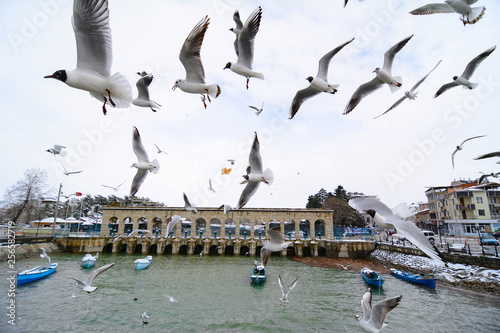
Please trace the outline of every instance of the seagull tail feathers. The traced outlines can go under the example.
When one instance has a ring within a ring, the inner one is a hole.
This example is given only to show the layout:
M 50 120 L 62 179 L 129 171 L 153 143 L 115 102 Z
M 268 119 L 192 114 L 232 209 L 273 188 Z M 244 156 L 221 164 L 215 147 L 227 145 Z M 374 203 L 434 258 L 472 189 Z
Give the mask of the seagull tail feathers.
M 159 163 L 157 159 L 155 159 L 150 163 L 155 167 L 150 170 L 153 174 L 157 174 L 159 171 L 160 167 Z
M 479 7 L 472 7 L 472 11 L 471 12 L 467 17 L 468 22 L 466 22 L 470 24 L 474 24 L 476 23 L 484 16 L 486 8 L 483 6 Z
M 401 76 L 395 76 L 394 78 L 397 83 L 398 84 L 389 84 L 389 87 L 391 91 L 391 93 L 393 93 L 400 89 L 401 86 L 403 81 Z
M 221 90 L 220 86 L 216 84 L 212 84 L 207 86 L 208 92 L 209 95 L 216 98 L 220 95 L 221 91 Z
M 274 175 L 271 169 L 270 170 L 269 168 L 265 170 L 262 176 L 264 182 L 268 185 L 272 185 L 274 179 Z
M 254 73 L 252 77 L 253 77 L 264 80 L 264 75 L 261 73 L 257 72 L 255 73 Z
M 127 108 L 132 104 L 133 96 L 132 89 L 128 80 L 121 74 L 118 72 L 111 76 L 108 80 L 108 85 L 113 101 L 116 105 L 117 108 Z M 92 96 L 100 101 L 104 101 L 104 97 L 98 94 L 91 93 Z M 105 96 L 107 98 L 109 97 Z

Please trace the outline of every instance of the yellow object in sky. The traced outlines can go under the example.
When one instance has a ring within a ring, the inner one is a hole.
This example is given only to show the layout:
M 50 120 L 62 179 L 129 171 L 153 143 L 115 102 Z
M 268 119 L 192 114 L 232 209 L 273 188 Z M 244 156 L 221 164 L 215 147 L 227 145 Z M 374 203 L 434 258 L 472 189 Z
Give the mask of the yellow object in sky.
M 223 175 L 227 175 L 231 173 L 232 169 L 233 168 L 224 168 L 226 167 L 222 168 L 221 173 Z

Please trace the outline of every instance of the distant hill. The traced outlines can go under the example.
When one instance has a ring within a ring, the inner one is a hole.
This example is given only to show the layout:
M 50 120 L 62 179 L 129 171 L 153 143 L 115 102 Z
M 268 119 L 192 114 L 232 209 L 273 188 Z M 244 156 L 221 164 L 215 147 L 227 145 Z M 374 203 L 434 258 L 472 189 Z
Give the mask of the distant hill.
M 361 227 L 365 227 L 366 223 L 364 219 L 352 208 L 348 205 L 348 201 L 332 196 L 325 200 L 322 208 L 334 210 L 333 221 L 334 225 L 344 225 L 349 226 L 349 225 Z

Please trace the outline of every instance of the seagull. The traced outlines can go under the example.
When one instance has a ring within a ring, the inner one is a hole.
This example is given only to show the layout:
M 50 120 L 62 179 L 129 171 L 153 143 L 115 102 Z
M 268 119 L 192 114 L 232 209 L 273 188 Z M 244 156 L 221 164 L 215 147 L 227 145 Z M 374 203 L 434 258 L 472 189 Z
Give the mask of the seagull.
M 484 174 L 480 177 L 478 181 L 478 185 L 480 185 L 485 178 L 490 177 L 499 178 L 500 174 L 500 172 L 498 172 L 496 173 Z
M 260 251 L 261 257 L 262 266 L 266 266 L 271 252 L 280 252 L 287 248 L 293 242 L 285 242 L 284 237 L 280 230 L 280 227 L 275 227 L 268 230 L 269 241 L 264 241 L 263 246 Z
M 237 42 L 238 46 L 236 51 L 238 58 L 237 62 L 235 63 L 228 62 L 224 68 L 225 69 L 229 69 L 235 73 L 246 77 L 246 88 L 248 89 L 249 80 L 252 77 L 264 79 L 264 75 L 261 73 L 253 71 L 252 69 L 254 50 L 254 43 L 255 37 L 259 29 L 262 16 L 262 8 L 259 6 L 248 18 L 240 32 L 237 36 Z
M 198 93 L 202 95 L 202 101 L 206 110 L 205 98 L 211 103 L 210 96 L 217 98 L 220 95 L 221 91 L 220 87 L 216 84 L 207 85 L 205 82 L 205 74 L 201 60 L 200 51 L 206 31 L 210 22 L 208 16 L 205 16 L 192 30 L 184 42 L 179 55 L 179 58 L 185 69 L 186 73 L 186 80 L 178 79 L 172 89 L 173 91 L 178 87 L 183 91 L 189 93 Z
M 120 187 L 125 183 L 125 181 L 123 182 L 119 185 L 115 187 L 113 187 L 108 185 L 100 184 L 104 187 L 113 189 L 116 193 Z
M 242 208 L 256 192 L 261 182 L 271 185 L 273 181 L 274 177 L 273 172 L 269 168 L 263 171 L 262 164 L 262 159 L 260 153 L 260 145 L 258 139 L 256 131 L 255 136 L 251 149 L 249 156 L 249 161 L 250 165 L 247 169 L 247 174 L 243 175 L 244 181 L 239 184 L 247 184 L 242 192 L 238 202 L 237 209 Z
M 145 312 L 141 315 L 142 321 L 143 319 L 143 324 L 148 324 L 148 321 L 145 320 L 149 318 L 149 315 L 148 317 L 147 312 Z
M 278 275 L 278 282 L 281 290 L 282 296 L 278 299 L 281 301 L 281 305 L 284 306 L 288 303 L 288 298 L 287 300 L 288 295 L 291 291 L 295 287 L 299 280 L 299 278 L 296 279 L 291 285 L 286 292 L 282 282 L 282 279 L 280 275 Z
M 54 157 L 57 155 L 59 155 L 63 157 L 66 155 L 66 151 L 62 151 L 64 150 L 62 149 L 67 147 L 59 145 L 54 145 L 53 148 L 50 148 L 46 150 L 48 152 L 54 155 Z
M 68 175 L 81 173 L 84 170 L 76 171 L 68 172 L 64 165 L 62 164 L 64 163 L 60 163 L 64 170 L 64 172 L 63 170 L 64 175 L 68 176 Z
M 365 197 L 355 197 L 357 198 L 350 199 L 348 203 L 351 207 L 359 211 L 368 213 L 374 220 L 377 225 L 382 228 L 387 229 L 394 227 L 396 228 L 398 234 L 403 236 L 420 249 L 420 250 L 439 263 L 444 264 L 438 249 L 428 240 L 413 222 L 407 221 L 400 216 L 396 215 L 389 207 L 379 200 L 377 199 Z
M 142 229 L 137 229 L 133 231 L 129 234 L 128 234 L 127 238 L 129 238 L 136 234 L 140 233 L 141 231 L 142 235 L 141 237 L 144 236 L 144 233 L 149 233 L 152 237 L 152 232 L 148 230 Z
M 222 209 L 224 210 L 224 214 L 227 214 L 232 208 L 231 206 L 227 204 L 225 204 L 221 205 L 218 209 L 220 210 Z
M 185 204 L 185 210 L 191 212 L 195 214 L 197 214 L 197 210 L 190 202 L 185 193 L 183 193 L 183 196 Z
M 365 332 L 372 333 L 376 333 L 380 332 L 388 325 L 385 320 L 389 312 L 399 305 L 402 299 L 402 295 L 386 299 L 378 302 L 372 307 L 372 291 L 369 287 L 363 296 L 361 301 L 361 305 L 363 310 L 363 319 L 360 315 L 355 315 L 356 320 L 358 320 L 359 325 Z
M 422 6 L 410 12 L 410 14 L 415 15 L 426 15 L 440 13 L 457 13 L 463 16 L 459 19 L 463 22 L 464 26 L 467 24 L 474 24 L 480 20 L 483 16 L 486 8 L 484 6 L 478 7 L 472 7 L 469 5 L 476 3 L 478 0 L 445 0 L 444 3 L 434 3 Z
M 498 152 L 493 152 L 481 155 L 474 158 L 474 160 L 478 160 L 487 158 L 496 157 L 500 157 L 500 151 L 496 151 Z M 500 160 L 496 162 L 496 164 L 500 164 Z
M 109 18 L 108 1 L 102 0 L 90 1 L 74 0 L 72 23 L 77 45 L 77 62 L 76 69 L 70 71 L 64 70 L 59 70 L 50 75 L 45 76 L 45 78 L 53 78 L 61 81 L 73 88 L 89 91 L 92 96 L 103 103 L 102 109 L 105 116 L 107 114 L 106 105 L 108 101 L 113 107 L 128 108 L 132 101 L 132 90 L 130 84 L 124 76 L 119 73 L 111 75 L 112 57 L 112 42 Z
M 345 0 L 344 4 L 344 8 L 345 8 L 348 2 L 348 0 Z
M 342 269 L 346 270 L 353 264 L 348 264 L 347 266 L 340 264 L 337 263 L 337 265 L 342 267 Z
M 215 193 L 217 192 L 213 189 L 211 179 L 209 179 L 209 187 L 208 185 L 209 190 L 213 191 Z
M 168 238 L 170 235 L 172 231 L 175 226 L 181 219 L 182 218 L 178 215 L 174 215 L 171 220 L 167 225 L 165 238 Z
M 233 19 L 236 24 L 236 27 L 234 28 L 230 28 L 229 30 L 235 33 L 236 37 L 234 43 L 235 54 L 239 55 L 238 44 L 238 37 L 240 33 L 242 28 L 243 28 L 243 24 L 240 18 L 239 11 L 237 10 L 236 9 L 233 15 Z
M 132 142 L 133 150 L 138 159 L 138 163 L 134 163 L 130 166 L 138 169 L 138 170 L 132 182 L 130 193 L 130 197 L 135 195 L 146 178 L 148 173 L 148 171 L 157 174 L 159 170 L 159 163 L 156 159 L 150 162 L 147 154 L 142 144 L 140 135 L 138 130 L 134 125 L 133 130 L 133 140 Z
M 153 75 L 145 72 L 138 72 L 136 73 L 142 77 L 137 81 L 136 85 L 138 92 L 138 97 L 132 101 L 132 105 L 133 104 L 140 107 L 148 107 L 154 112 L 156 112 L 155 108 L 159 108 L 162 106 L 157 103 L 151 100 L 149 96 L 149 91 L 148 89 L 153 79 Z
M 434 99 L 449 89 L 462 85 L 464 89 L 475 89 L 478 85 L 477 83 L 473 83 L 469 81 L 470 78 L 481 62 L 489 56 L 496 48 L 496 46 L 494 46 L 477 56 L 469 62 L 461 76 L 453 76 L 453 82 L 448 83 L 441 86 L 434 96 Z
M 351 112 L 360 102 L 363 98 L 381 87 L 384 83 L 388 84 L 392 93 L 399 89 L 402 84 L 402 78 L 398 76 L 393 76 L 391 75 L 393 61 L 395 56 L 407 43 L 413 36 L 413 34 L 391 47 L 384 55 L 384 63 L 382 68 L 377 67 L 373 72 L 376 73 L 376 77 L 358 87 L 352 96 L 343 113 L 345 115 Z
M 68 278 L 70 278 L 76 281 L 77 285 L 81 290 L 79 291 L 84 291 L 88 293 L 95 291 L 98 288 L 96 287 L 91 286 L 91 283 L 103 272 L 107 270 L 112 267 L 116 263 L 112 263 L 107 265 L 106 265 L 99 268 L 95 270 L 83 281 L 81 281 L 75 278 L 68 276 Z
M 51 258 L 50 260 L 50 256 L 48 256 L 46 250 L 44 248 L 40 248 L 40 249 L 42 252 L 40 255 L 41 259 L 42 258 L 48 259 L 47 260 L 50 265 Z
M 305 79 L 311 84 L 306 88 L 298 91 L 294 97 L 289 112 L 289 119 L 292 119 L 298 111 L 304 101 L 322 92 L 325 92 L 335 94 L 340 84 L 332 84 L 328 83 L 328 72 L 330 61 L 341 49 L 354 40 L 354 37 L 352 39 L 344 43 L 325 54 L 319 61 L 319 66 L 317 74 L 314 79 L 311 75 Z
M 232 164 L 230 165 L 234 165 L 236 161 L 237 160 L 232 159 L 228 159 L 226 160 Z
M 259 109 L 258 107 L 249 105 L 249 107 L 255 110 L 257 116 L 261 115 L 260 114 L 263 110 L 264 103 L 262 103 L 262 105 Z
M 157 152 L 158 154 L 163 153 L 167 155 L 168 155 L 168 153 L 162 150 L 155 144 L 154 144 L 158 151 Z
M 374 118 L 374 119 L 379 117 L 385 114 L 393 109 L 402 103 L 405 99 L 414 100 L 417 96 L 418 92 L 415 92 L 415 90 L 437 67 L 441 62 L 441 60 L 440 60 L 431 71 L 414 85 L 410 90 L 405 92 L 405 95 L 401 98 L 395 103 L 386 111 L 380 115 L 375 117 Z
M 177 303 L 178 302 L 174 297 L 167 295 L 162 295 L 165 297 L 171 302 L 173 303 Z
M 456 148 L 454 152 L 452 154 L 452 166 L 454 169 L 454 157 L 457 152 L 462 150 L 463 148 L 464 143 L 470 140 L 483 137 L 486 135 L 479 135 L 481 136 L 477 136 L 471 137 L 465 140 L 458 146 L 456 146 Z

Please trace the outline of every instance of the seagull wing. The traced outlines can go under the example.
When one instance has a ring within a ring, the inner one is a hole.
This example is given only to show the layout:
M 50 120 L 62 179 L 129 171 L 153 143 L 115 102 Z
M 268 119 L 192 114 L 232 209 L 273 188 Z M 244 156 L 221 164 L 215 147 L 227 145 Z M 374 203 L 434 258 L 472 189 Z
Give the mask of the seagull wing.
M 89 286 L 99 275 L 110 268 L 116 264 L 114 263 L 110 263 L 110 264 L 103 266 L 93 271 L 83 282 L 83 283 L 85 286 Z
M 388 313 L 398 305 L 399 305 L 402 298 L 402 295 L 380 301 L 373 306 L 372 311 L 370 318 L 370 323 L 369 325 L 374 327 L 379 330 L 381 330 Z
M 282 295 L 283 298 L 286 295 L 284 286 L 282 280 L 281 276 L 279 274 L 278 277 L 278 282 Z
M 386 204 L 379 200 L 372 198 L 361 197 L 357 197 L 349 200 L 348 204 L 353 208 L 359 211 L 375 210 L 378 214 L 385 218 L 394 216 L 393 212 Z
M 414 92 L 417 87 L 422 83 L 423 83 L 426 78 L 435 70 L 442 61 L 443 60 L 440 60 L 431 71 L 415 84 L 410 90 L 410 92 Z
M 184 42 L 179 55 L 179 58 L 185 68 L 186 74 L 186 80 L 192 82 L 205 83 L 205 75 L 201 59 L 200 52 L 206 31 L 210 22 L 208 16 L 205 16 L 192 30 Z
M 496 151 L 498 152 L 493 152 L 481 155 L 478 156 L 473 159 L 476 160 L 487 158 L 496 157 L 500 157 L 500 151 Z
M 392 110 L 402 103 L 405 99 L 408 99 L 406 98 L 408 97 L 404 96 L 401 98 L 395 103 L 387 110 L 383 113 L 378 116 L 374 117 L 374 119 L 375 119 L 383 115 Z
M 352 38 L 352 39 L 344 43 L 325 54 L 319 61 L 319 67 L 317 75 L 318 78 L 322 78 L 323 80 L 327 81 L 328 70 L 329 68 L 329 64 L 331 60 L 341 49 L 354 40 L 354 38 Z
M 343 113 L 345 115 L 351 112 L 360 102 L 363 98 L 383 86 L 383 81 L 376 77 L 371 80 L 359 86 L 352 96 L 347 105 Z
M 473 139 L 480 138 L 485 136 L 487 135 L 479 135 L 481 136 L 476 136 L 468 138 L 463 141 L 460 146 L 461 146 L 466 142 Z
M 236 24 L 236 28 L 232 30 L 235 32 L 236 36 L 234 43 L 234 46 L 235 52 L 238 56 L 239 55 L 238 44 L 238 36 L 240 32 L 243 27 L 243 24 L 240 18 L 239 11 L 237 10 L 236 9 L 233 15 L 233 19 Z
M 287 296 L 293 289 L 294 289 L 297 284 L 299 280 L 299 278 L 297 278 L 291 285 L 288 289 L 286 293 Z
M 361 301 L 361 305 L 363 310 L 363 318 L 366 322 L 370 319 L 372 312 L 372 292 L 371 288 L 368 288 L 366 292 L 364 294 Z
M 458 85 L 454 80 L 453 82 L 447 83 L 440 87 L 436 93 L 433 98 L 435 98 L 439 96 L 446 91 L 451 88 L 458 86 Z
M 409 12 L 410 14 L 415 15 L 426 15 L 440 13 L 453 13 L 456 11 L 446 3 L 433 3 L 435 4 L 431 4 L 425 5 Z
M 290 107 L 289 115 L 289 119 L 293 119 L 293 118 L 303 103 L 303 102 L 312 97 L 320 93 L 320 91 L 311 86 L 308 86 L 307 88 L 297 91 L 297 92 L 293 99 L 292 103 Z
M 238 49 L 239 53 L 237 63 L 246 67 L 252 70 L 254 47 L 254 43 L 255 37 L 259 29 L 262 16 L 262 8 L 259 6 L 249 17 L 245 23 L 238 37 Z
M 190 202 L 186 194 L 184 193 L 183 192 L 183 197 L 185 205 L 185 208 L 193 208 L 193 206 Z
M 173 219 L 167 224 L 166 232 L 166 236 L 164 237 L 168 238 L 175 225 L 178 223 L 181 217 L 179 215 L 175 215 L 171 218 Z
M 134 125 L 133 138 L 133 143 L 132 141 L 133 150 L 138 159 L 139 162 L 149 162 L 149 159 L 146 151 L 142 143 L 140 135 L 138 130 Z
M 100 0 L 89 1 L 79 0 L 74 0 L 72 23 L 75 35 L 77 48 L 77 68 L 83 70 L 96 73 L 106 78 L 111 75 L 112 57 L 112 42 L 109 18 L 108 1 Z
M 74 280 L 74 282 L 75 280 L 79 288 L 83 289 L 86 285 L 80 280 L 70 276 L 66 276 L 69 278 Z
M 139 170 L 139 168 L 134 178 L 133 179 L 130 192 L 130 196 L 134 196 L 137 192 L 142 184 L 146 178 L 148 173 L 148 170 Z
M 264 267 L 265 266 L 266 266 L 271 253 L 270 251 L 264 248 L 261 248 L 260 252 L 261 256 L 261 261 Z
M 249 158 L 249 163 L 251 167 L 251 172 L 256 173 L 262 173 L 263 170 L 262 165 L 262 161 L 260 151 L 260 144 L 257 135 L 257 133 L 255 133 L 255 137 L 250 151 Z
M 137 81 L 136 85 L 138 92 L 138 99 L 149 101 L 150 97 L 149 96 L 149 92 L 148 88 L 151 83 L 153 79 L 153 77 L 149 75 L 147 76 L 142 77 Z
M 451 156 L 452 162 L 452 166 L 454 169 L 454 157 L 456 153 L 461 149 L 458 148 L 456 149 L 455 149 Z
M 493 46 L 493 47 L 485 51 L 477 56 L 472 60 L 469 62 L 461 76 L 467 79 L 469 79 L 482 61 L 488 57 L 496 48 L 496 46 Z
M 392 64 L 395 56 L 407 43 L 413 36 L 414 35 L 412 35 L 408 37 L 399 42 L 393 46 L 387 51 L 386 52 L 384 56 L 384 63 L 383 68 L 389 72 L 390 74 L 392 69 Z
M 239 209 L 246 205 L 250 199 L 256 192 L 259 187 L 261 182 L 257 182 L 248 182 L 244 189 L 243 190 L 239 199 L 237 209 Z

